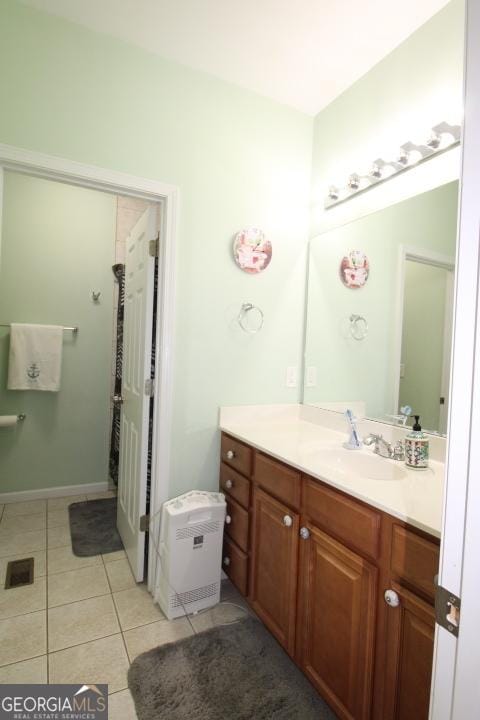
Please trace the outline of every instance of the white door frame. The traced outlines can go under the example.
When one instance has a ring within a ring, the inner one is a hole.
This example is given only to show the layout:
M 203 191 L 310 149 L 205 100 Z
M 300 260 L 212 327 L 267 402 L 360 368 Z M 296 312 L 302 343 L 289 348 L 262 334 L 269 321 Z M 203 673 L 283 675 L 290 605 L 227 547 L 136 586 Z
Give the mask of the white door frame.
M 480 664 L 479 619 L 480 615 L 480 565 L 478 561 L 478 549 L 480 545 L 480 412 L 480 230 L 480 141 L 478 129 L 480 122 L 480 0 L 466 0 L 465 118 L 463 127 L 461 190 L 456 271 L 454 327 L 445 493 L 439 581 L 442 586 L 461 598 L 461 614 L 458 640 L 442 628 L 436 626 L 436 635 L 430 715 L 430 720 L 474 720 L 479 717 L 480 699 L 480 684 L 477 677 Z
M 404 302 L 404 296 L 406 265 L 407 260 L 430 265 L 452 271 L 455 269 L 455 260 L 453 257 L 424 248 L 402 244 L 398 247 L 397 277 L 396 300 L 394 322 L 393 326 L 395 331 L 393 352 L 394 356 L 393 403 L 393 415 L 397 415 L 399 411 L 400 377 L 400 366 L 402 359 L 402 345 Z
M 449 388 L 451 369 L 452 341 L 453 335 L 453 321 L 454 289 L 455 275 L 453 270 L 447 272 L 446 277 L 445 305 L 444 310 L 444 336 L 441 387 L 441 395 L 444 399 L 444 403 L 440 406 L 439 423 L 439 432 L 446 436 L 449 410 Z
M 108 169 L 83 164 L 63 158 L 44 154 L 7 145 L 0 144 L 0 249 L 1 245 L 1 224 L 3 171 L 8 170 L 111 193 L 139 197 L 160 204 L 160 241 L 156 341 L 156 378 L 154 392 L 154 406 L 150 516 L 157 516 L 164 501 L 168 499 L 171 455 L 171 433 L 173 409 L 173 369 L 177 223 L 179 199 L 178 187 L 153 180 L 139 177 Z M 157 552 L 149 552 L 148 578 L 150 587 L 156 572 Z M 150 548 L 155 548 L 155 540 Z

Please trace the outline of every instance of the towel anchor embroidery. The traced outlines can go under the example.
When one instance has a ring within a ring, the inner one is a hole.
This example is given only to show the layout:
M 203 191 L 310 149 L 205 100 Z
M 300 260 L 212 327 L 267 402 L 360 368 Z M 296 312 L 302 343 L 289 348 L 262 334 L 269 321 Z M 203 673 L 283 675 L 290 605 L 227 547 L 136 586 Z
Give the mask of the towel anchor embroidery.
M 40 369 L 39 369 L 37 364 L 36 363 L 32 363 L 28 368 L 27 370 L 27 374 L 29 378 L 33 380 L 38 378 L 40 375 Z

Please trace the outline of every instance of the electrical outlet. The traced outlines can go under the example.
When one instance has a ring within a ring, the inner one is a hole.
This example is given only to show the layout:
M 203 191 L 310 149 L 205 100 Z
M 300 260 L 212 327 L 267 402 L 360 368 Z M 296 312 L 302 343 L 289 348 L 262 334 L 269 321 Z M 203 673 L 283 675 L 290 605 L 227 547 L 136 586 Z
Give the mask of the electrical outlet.
M 317 370 L 316 366 L 308 366 L 306 372 L 306 386 L 309 387 L 316 387 L 317 385 Z
M 402 363 L 400 365 L 400 378 L 404 378 L 405 376 L 405 365 L 406 364 Z
M 297 367 L 295 366 L 289 366 L 291 367 L 287 367 L 286 378 L 286 387 L 292 388 L 296 388 L 297 386 Z

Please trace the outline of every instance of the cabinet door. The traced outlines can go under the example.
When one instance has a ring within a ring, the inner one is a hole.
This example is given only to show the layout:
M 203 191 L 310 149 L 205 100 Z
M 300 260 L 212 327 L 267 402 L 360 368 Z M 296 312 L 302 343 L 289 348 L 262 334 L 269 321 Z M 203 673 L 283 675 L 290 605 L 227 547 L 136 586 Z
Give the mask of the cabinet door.
M 265 624 L 287 651 L 293 656 L 295 645 L 296 597 L 297 588 L 299 516 L 261 490 L 255 487 L 253 509 L 253 523 L 250 601 L 254 609 Z
M 365 720 L 370 717 L 372 692 L 372 677 L 375 635 L 377 569 L 370 563 L 312 525 L 307 523 L 302 530 L 300 561 L 299 617 L 298 622 L 299 653 L 302 669 L 342 720 Z
M 386 720 L 428 720 L 429 704 L 434 642 L 435 620 L 434 608 L 398 584 L 392 583 L 390 588 L 398 594 L 399 606 L 387 608 L 386 641 L 386 661 L 385 702 L 382 717 Z

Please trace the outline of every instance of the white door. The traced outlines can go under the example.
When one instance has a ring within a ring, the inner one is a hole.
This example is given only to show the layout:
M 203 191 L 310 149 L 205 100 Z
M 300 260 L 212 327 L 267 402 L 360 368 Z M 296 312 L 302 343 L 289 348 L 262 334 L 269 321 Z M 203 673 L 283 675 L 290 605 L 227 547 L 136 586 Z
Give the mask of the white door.
M 466 87 L 462 161 L 460 214 L 455 304 L 449 422 L 448 427 L 448 452 L 439 582 L 445 589 L 461 598 L 461 610 L 458 639 L 442 627 L 437 626 L 433 674 L 430 720 L 478 720 L 480 712 L 480 683 L 478 677 L 480 662 L 479 622 L 480 614 L 480 566 L 478 555 L 480 540 L 480 278 L 480 147 L 478 131 L 480 120 L 480 0 L 467 0 Z
M 152 207 L 146 210 L 132 230 L 126 242 L 124 323 L 122 395 L 118 497 L 117 524 L 133 574 L 138 582 L 144 579 L 145 533 L 140 530 L 140 519 L 146 512 L 148 441 L 150 396 L 146 394 L 146 386 L 151 374 L 151 362 L 154 280 L 154 259 L 149 252 L 149 242 L 157 236 L 156 208 Z

